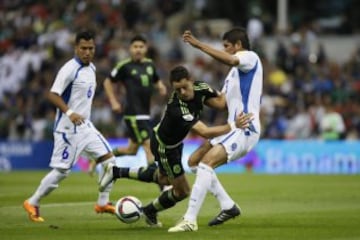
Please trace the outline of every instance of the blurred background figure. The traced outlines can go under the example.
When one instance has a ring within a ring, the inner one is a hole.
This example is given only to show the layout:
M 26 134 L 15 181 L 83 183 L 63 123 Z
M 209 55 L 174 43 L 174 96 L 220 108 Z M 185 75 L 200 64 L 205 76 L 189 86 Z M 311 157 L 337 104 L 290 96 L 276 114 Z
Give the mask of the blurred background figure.
M 274 138 L 281 139 L 298 137 L 293 134 L 300 116 L 311 115 L 310 134 L 304 134 L 301 138 L 317 139 L 321 136 L 318 119 L 320 107 L 316 102 L 320 95 L 329 94 L 334 102 L 333 108 L 342 116 L 345 126 L 345 138 L 358 139 L 360 132 L 360 53 L 358 33 L 360 29 L 360 2 L 356 1 L 293 1 L 271 1 L 259 0 L 247 1 L 185 0 L 119 1 L 107 0 L 101 1 L 69 0 L 66 5 L 61 0 L 47 1 L 0 1 L 0 138 L 18 140 L 40 140 L 52 139 L 49 133 L 49 120 L 54 109 L 46 100 L 43 93 L 49 89 L 55 72 L 72 54 L 72 34 L 82 27 L 89 25 L 98 32 L 96 40 L 97 53 L 96 60 L 98 79 L 105 79 L 117 62 L 128 57 L 127 44 L 136 33 L 144 33 L 148 43 L 148 56 L 154 60 L 160 79 L 168 79 L 168 71 L 176 65 L 186 63 L 196 79 L 202 79 L 215 88 L 220 87 L 228 69 L 210 58 L 198 52 L 192 51 L 179 40 L 184 29 L 189 29 L 203 41 L 221 49 L 220 34 L 234 26 L 246 26 L 253 49 L 260 56 L 264 66 L 264 98 L 271 102 L 263 102 L 263 127 L 262 138 Z M 94 123 L 107 138 L 125 137 L 124 125 L 119 125 L 119 117 L 112 113 L 104 90 L 100 82 L 93 108 Z M 151 103 L 151 119 L 159 120 L 166 101 L 161 97 L 155 96 Z M 202 120 L 208 124 L 224 123 L 224 115 L 210 109 L 205 109 Z
M 320 120 L 320 135 L 321 139 L 326 140 L 339 140 L 344 139 L 345 135 L 345 130 L 346 130 L 343 118 L 339 113 L 334 110 L 334 104 L 328 96 L 324 96 L 324 107 L 325 111 L 324 114 Z

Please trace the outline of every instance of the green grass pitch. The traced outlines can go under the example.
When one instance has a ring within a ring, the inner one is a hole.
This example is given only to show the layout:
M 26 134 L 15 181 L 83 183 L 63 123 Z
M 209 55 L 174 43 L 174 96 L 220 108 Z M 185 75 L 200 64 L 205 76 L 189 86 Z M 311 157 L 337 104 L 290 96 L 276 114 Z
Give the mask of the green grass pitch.
M 92 178 L 84 173 L 73 173 L 61 183 L 60 187 L 42 201 L 41 210 L 42 215 L 45 219 L 44 223 L 31 223 L 22 207 L 23 201 L 33 192 L 46 172 L 22 172 L 0 173 L 0 239 L 9 240 L 17 240 L 21 239 L 32 240 L 63 240 L 68 239 L 85 240 L 112 240 L 119 239 L 126 240 L 193 239 L 216 240 L 235 239 L 258 239 L 265 240 L 274 239 L 299 240 L 360 239 L 360 176 L 328 175 L 260 175 L 248 173 L 242 174 L 220 174 L 219 178 L 230 194 L 243 210 L 243 215 L 220 226 L 214 227 L 208 227 L 207 222 L 220 211 L 214 196 L 208 195 L 202 208 L 198 220 L 199 228 L 198 232 L 176 233 L 167 233 L 167 229 L 176 223 L 181 217 L 187 206 L 187 199 L 180 203 L 173 208 L 159 213 L 159 220 L 164 224 L 164 228 L 150 228 L 145 225 L 143 219 L 131 225 L 124 224 L 113 216 L 104 214 L 97 215 L 92 209 L 97 198 L 97 190 L 96 177 Z M 145 204 L 152 200 L 159 193 L 157 185 L 127 180 L 118 180 L 110 197 L 113 201 L 125 195 L 133 195 L 137 197 Z M 188 174 L 190 183 L 194 182 L 194 175 Z

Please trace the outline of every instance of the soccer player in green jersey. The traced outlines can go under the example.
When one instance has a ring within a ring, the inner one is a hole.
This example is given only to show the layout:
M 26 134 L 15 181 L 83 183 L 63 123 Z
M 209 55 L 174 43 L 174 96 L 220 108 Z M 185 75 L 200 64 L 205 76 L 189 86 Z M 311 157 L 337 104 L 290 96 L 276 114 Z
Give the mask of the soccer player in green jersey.
M 124 147 L 118 147 L 113 150 L 114 156 L 132 155 L 136 155 L 140 146 L 142 146 L 145 152 L 148 165 L 153 164 L 154 158 L 150 149 L 150 135 L 151 131 L 150 120 L 150 100 L 155 88 L 161 96 L 165 96 L 168 91 L 159 77 L 154 64 L 152 60 L 146 57 L 147 51 L 147 41 L 142 35 L 136 35 L 131 39 L 129 49 L 130 57 L 118 62 L 104 82 L 104 88 L 111 105 L 112 110 L 116 113 L 123 112 L 128 134 L 129 140 L 128 146 Z M 114 92 L 113 83 L 121 83 L 126 91 L 126 102 L 124 107 L 119 101 Z
M 252 114 L 239 114 L 234 121 L 224 125 L 219 126 L 209 127 L 200 120 L 200 115 L 205 105 L 218 109 L 224 109 L 226 106 L 224 95 L 212 88 L 204 82 L 192 80 L 186 68 L 180 66 L 173 69 L 170 73 L 170 80 L 173 91 L 169 100 L 164 114 L 159 124 L 154 127 L 151 137 L 151 149 L 156 161 L 158 165 L 153 168 L 140 168 L 135 170 L 127 168 L 120 168 L 110 165 L 105 169 L 105 173 L 100 181 L 100 190 L 105 188 L 116 179 L 122 177 L 136 179 L 146 182 L 154 182 L 164 184 L 172 185 L 172 188 L 165 190 L 155 199 L 143 208 L 146 221 L 150 226 L 161 226 L 157 219 L 157 212 L 173 207 L 178 202 L 186 198 L 190 192 L 190 187 L 185 175 L 181 160 L 182 156 L 183 142 L 190 130 L 205 138 L 209 138 L 221 135 L 230 132 L 238 127 L 243 128 L 248 127 L 248 122 L 252 119 Z

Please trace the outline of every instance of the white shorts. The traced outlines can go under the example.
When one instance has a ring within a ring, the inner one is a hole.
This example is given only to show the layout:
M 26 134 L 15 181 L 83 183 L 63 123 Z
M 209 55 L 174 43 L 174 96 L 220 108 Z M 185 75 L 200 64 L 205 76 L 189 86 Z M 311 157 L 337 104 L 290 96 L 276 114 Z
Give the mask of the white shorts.
M 259 140 L 259 134 L 255 133 L 252 132 L 247 135 L 242 129 L 236 129 L 224 135 L 219 136 L 214 138 L 210 140 L 210 144 L 214 146 L 214 145 L 219 144 L 223 145 L 227 154 L 227 162 L 232 162 L 230 161 L 236 160 L 247 154 L 257 143 Z
M 96 159 L 107 154 L 112 151 L 110 145 L 100 132 L 93 126 L 91 122 L 87 122 L 78 127 L 76 133 L 60 132 L 54 132 L 54 147 L 50 163 L 50 167 L 54 168 L 67 169 L 71 169 L 76 163 L 80 155 L 85 154 L 91 158 Z

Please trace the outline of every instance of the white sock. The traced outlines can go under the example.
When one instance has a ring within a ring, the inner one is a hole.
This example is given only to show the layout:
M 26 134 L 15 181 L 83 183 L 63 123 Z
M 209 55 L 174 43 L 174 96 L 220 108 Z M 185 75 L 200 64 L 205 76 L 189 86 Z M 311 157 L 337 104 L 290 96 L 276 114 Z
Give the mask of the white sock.
M 97 204 L 101 206 L 105 206 L 110 200 L 109 196 L 113 186 L 113 183 L 111 183 L 103 190 L 105 191 L 99 192 L 98 197 Z M 113 157 L 101 162 L 101 168 L 99 172 L 99 181 L 103 174 L 104 168 L 107 164 L 111 163 L 115 163 L 115 157 Z
M 133 167 L 129 168 L 129 177 L 132 178 L 137 179 L 139 171 L 139 169 L 142 167 L 140 167 Z M 143 168 L 145 169 L 146 167 L 145 165 Z
M 219 202 L 220 206 L 222 210 L 230 209 L 235 203 L 225 190 L 221 183 L 217 177 L 218 176 L 214 173 L 212 176 L 211 182 L 210 191 L 217 199 Z
M 53 169 L 41 180 L 40 184 L 35 192 L 28 200 L 31 205 L 39 206 L 40 202 L 41 199 L 57 188 L 60 181 L 67 177 L 67 176 L 70 171 L 68 170 L 63 170 Z
M 98 164 L 98 182 L 100 182 L 100 181 L 103 176 L 105 168 L 106 165 L 110 163 L 114 163 L 115 165 L 115 157 L 111 157 L 113 158 L 110 158 L 102 162 L 100 163 L 102 164 Z
M 113 183 L 110 183 L 103 192 L 99 192 L 98 197 L 97 204 L 100 206 L 104 206 L 108 204 L 109 202 L 110 191 L 111 191 Z
M 202 163 L 200 163 L 197 169 L 197 173 L 194 185 L 193 185 L 189 201 L 187 210 L 184 216 L 184 219 L 193 222 L 197 220 L 197 216 L 199 212 L 206 195 L 206 194 L 210 187 L 211 183 L 212 176 L 214 172 L 212 168 Z

